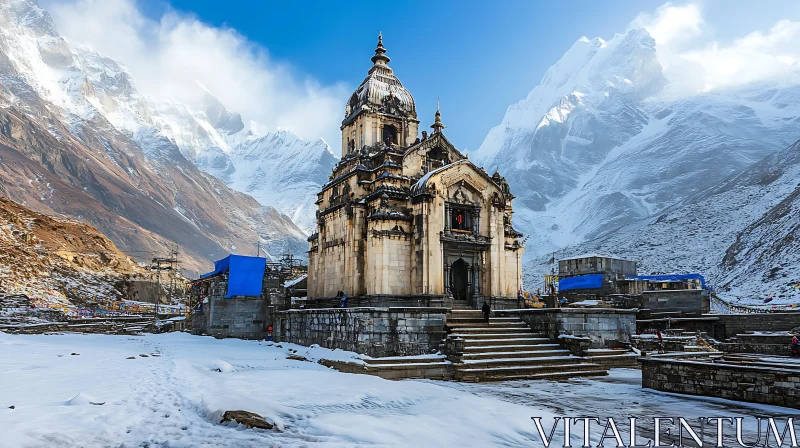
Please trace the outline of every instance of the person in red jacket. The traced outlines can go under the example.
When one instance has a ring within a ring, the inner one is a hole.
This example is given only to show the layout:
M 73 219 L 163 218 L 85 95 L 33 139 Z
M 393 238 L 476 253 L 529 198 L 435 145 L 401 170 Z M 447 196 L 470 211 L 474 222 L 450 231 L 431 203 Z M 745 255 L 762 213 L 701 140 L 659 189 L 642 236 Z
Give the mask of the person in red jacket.
M 800 340 L 798 340 L 798 335 L 794 333 L 791 343 L 792 347 L 791 348 L 791 356 L 796 358 L 800 356 Z

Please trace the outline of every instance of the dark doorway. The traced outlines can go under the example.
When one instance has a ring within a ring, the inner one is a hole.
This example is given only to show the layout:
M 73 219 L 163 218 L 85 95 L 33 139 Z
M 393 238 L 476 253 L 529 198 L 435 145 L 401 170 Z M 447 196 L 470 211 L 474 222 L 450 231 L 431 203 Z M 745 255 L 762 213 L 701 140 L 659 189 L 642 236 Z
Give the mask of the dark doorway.
M 468 274 L 468 264 L 462 259 L 460 258 L 452 264 L 450 272 L 451 272 L 451 281 L 454 286 L 456 293 L 456 298 L 459 300 L 465 300 L 469 301 L 468 290 L 469 281 Z
M 383 142 L 388 145 L 394 145 L 398 143 L 397 138 L 397 129 L 392 125 L 384 125 L 383 129 L 382 138 Z

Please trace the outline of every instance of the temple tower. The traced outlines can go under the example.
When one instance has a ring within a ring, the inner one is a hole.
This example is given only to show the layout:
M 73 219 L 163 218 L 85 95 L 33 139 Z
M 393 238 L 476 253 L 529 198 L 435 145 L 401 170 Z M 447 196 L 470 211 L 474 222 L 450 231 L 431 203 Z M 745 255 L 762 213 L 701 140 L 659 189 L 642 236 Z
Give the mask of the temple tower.
M 405 89 L 388 64 L 390 60 L 382 41 L 382 35 L 379 35 L 375 54 L 371 59 L 373 65 L 369 70 L 368 75 L 351 96 L 346 106 L 345 117 L 340 128 L 342 132 L 342 157 L 348 153 L 380 142 L 403 147 L 412 144 L 417 136 L 419 122 L 417 117 L 414 99 L 409 91 Z

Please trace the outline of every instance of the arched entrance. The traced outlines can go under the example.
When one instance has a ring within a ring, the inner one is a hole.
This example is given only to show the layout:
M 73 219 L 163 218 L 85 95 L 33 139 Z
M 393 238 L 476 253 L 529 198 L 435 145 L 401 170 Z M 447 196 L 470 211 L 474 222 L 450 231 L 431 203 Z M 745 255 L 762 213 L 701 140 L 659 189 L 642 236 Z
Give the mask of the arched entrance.
M 451 283 L 455 290 L 456 299 L 469 301 L 469 268 L 468 263 L 461 258 L 460 258 L 452 264 L 450 269 Z

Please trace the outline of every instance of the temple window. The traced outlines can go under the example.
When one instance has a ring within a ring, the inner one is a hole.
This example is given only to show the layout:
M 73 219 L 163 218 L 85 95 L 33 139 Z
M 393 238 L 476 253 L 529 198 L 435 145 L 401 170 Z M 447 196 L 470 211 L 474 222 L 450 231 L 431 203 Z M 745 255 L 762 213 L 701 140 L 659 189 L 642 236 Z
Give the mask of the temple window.
M 451 229 L 459 231 L 472 231 L 472 224 L 471 213 L 467 209 L 459 208 L 453 208 L 450 213 Z
M 448 164 L 450 163 L 447 157 L 447 152 L 440 147 L 436 147 L 426 153 L 424 167 L 425 172 L 428 172 Z
M 398 133 L 396 127 L 392 125 L 383 125 L 382 141 L 388 145 L 393 145 L 398 143 L 397 138 Z

